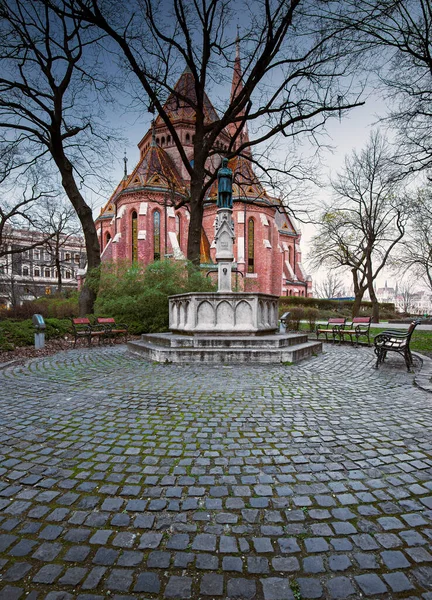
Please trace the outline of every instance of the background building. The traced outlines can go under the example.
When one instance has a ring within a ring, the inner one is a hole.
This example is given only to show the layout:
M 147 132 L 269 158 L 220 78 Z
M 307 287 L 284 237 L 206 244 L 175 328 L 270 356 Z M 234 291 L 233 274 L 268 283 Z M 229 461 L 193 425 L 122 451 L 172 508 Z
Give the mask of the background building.
M 10 229 L 5 237 L 2 251 L 19 250 L 19 252 L 3 255 L 0 259 L 0 307 L 7 307 L 20 305 L 25 301 L 56 293 L 60 286 L 63 291 L 78 289 L 78 272 L 85 267 L 86 259 L 84 240 L 77 236 L 64 236 L 60 241 L 60 245 L 54 245 L 50 243 L 43 243 L 35 248 L 29 248 L 39 241 L 43 242 L 43 235 L 38 232 L 26 230 Z
M 396 311 L 402 313 L 406 313 L 414 315 L 432 315 L 432 295 L 430 291 L 420 290 L 415 290 L 411 284 L 402 282 L 394 287 L 388 286 L 386 280 L 384 287 L 378 288 L 376 292 L 377 297 L 380 302 L 390 302 L 395 304 Z
M 139 144 L 140 158 L 132 173 L 126 174 L 95 221 L 100 241 L 102 260 L 117 260 L 137 261 L 146 264 L 165 257 L 182 260 L 186 254 L 189 219 L 187 203 L 190 180 L 177 148 L 163 120 L 158 116 Z M 228 164 L 234 174 L 233 199 L 233 215 L 236 239 L 234 247 L 235 267 L 242 274 L 244 289 L 280 295 L 312 296 L 312 280 L 303 270 L 300 242 L 301 235 L 281 201 L 269 195 L 255 174 L 245 151 L 245 156 L 234 157 Z M 193 162 L 193 138 L 195 114 L 188 104 L 181 104 L 173 94 L 164 104 L 188 158 Z M 209 270 L 215 265 L 214 225 L 216 213 L 217 183 L 209 191 L 205 204 L 201 236 L 201 265 Z M 214 170 L 218 168 L 234 134 L 228 127 L 218 141 L 210 167 Z M 194 99 L 193 75 L 186 69 L 175 86 L 178 93 Z M 237 51 L 232 84 L 232 97 L 241 87 L 240 55 Z M 208 97 L 205 97 L 205 119 L 210 122 L 219 118 Z M 246 127 L 237 137 L 239 144 L 243 143 L 248 134 Z

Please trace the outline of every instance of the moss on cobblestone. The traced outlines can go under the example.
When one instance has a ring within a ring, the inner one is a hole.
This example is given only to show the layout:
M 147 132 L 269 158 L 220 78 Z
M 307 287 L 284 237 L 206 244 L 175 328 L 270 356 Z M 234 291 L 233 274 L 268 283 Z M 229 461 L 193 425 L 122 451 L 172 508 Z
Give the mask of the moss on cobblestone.
M 422 596 L 425 589 L 414 574 L 417 568 L 409 554 L 410 546 L 401 533 L 421 535 L 429 547 L 432 539 L 432 512 L 426 504 L 432 493 L 432 424 L 429 396 L 411 386 L 412 377 L 404 372 L 373 371 L 373 351 L 332 348 L 313 362 L 287 369 L 280 366 L 222 370 L 212 367 L 150 365 L 125 356 L 119 348 L 103 349 L 96 353 L 84 350 L 42 361 L 28 369 L 11 369 L 1 374 L 0 408 L 3 419 L 0 432 L 0 503 L 4 500 L 3 491 L 31 474 L 41 473 L 42 481 L 22 486 L 29 503 L 12 532 L 18 539 L 38 542 L 27 557 L 14 557 L 9 553 L 15 542 L 0 555 L 8 561 L 3 572 L 15 563 L 28 561 L 33 568 L 17 585 L 26 591 L 72 591 L 57 581 L 48 587 L 31 581 L 43 564 L 31 555 L 45 541 L 38 536 L 46 525 L 59 525 L 65 529 L 54 542 L 61 544 L 61 553 L 47 564 L 93 569 L 93 560 L 100 546 L 89 541 L 97 532 L 113 531 L 101 547 L 118 552 L 120 558 L 131 550 L 141 557 L 139 565 L 108 564 L 101 582 L 90 593 L 107 598 L 112 573 L 117 570 L 134 575 L 130 587 L 115 593 L 141 597 L 132 590 L 142 572 L 149 571 L 159 577 L 160 593 L 145 596 L 162 598 L 171 575 L 191 577 L 192 598 L 201 598 L 201 583 L 207 574 L 221 576 L 226 594 L 228 582 L 240 578 L 256 585 L 256 598 L 263 599 L 262 582 L 271 577 L 275 585 L 289 578 L 294 597 L 299 600 L 304 580 L 319 585 L 342 575 L 353 586 L 355 598 L 363 593 L 353 577 L 370 571 L 359 567 L 353 555 L 360 552 L 376 558 L 377 566 L 373 571 L 392 596 L 384 576 L 391 572 L 381 557 L 380 535 L 385 531 L 381 519 L 396 516 L 401 522 L 399 529 L 388 530 L 398 538 L 397 551 L 407 557 L 409 566 L 403 569 L 414 589 L 393 597 Z M 72 530 L 87 529 L 90 552 L 84 562 L 68 563 L 64 555 L 78 543 L 64 538 Z M 170 567 L 147 567 L 147 561 L 153 553 L 170 551 Z M 167 550 L 167 542 L 177 533 L 186 533 L 189 542 L 181 551 Z M 363 551 L 355 541 L 366 530 L 379 549 Z M 323 558 L 324 572 L 308 572 L 303 558 Z M 211 536 L 214 550 L 199 550 L 193 545 L 198 535 Z M 138 549 L 142 534 L 156 534 L 157 548 Z M 352 564 L 344 571 L 332 571 L 330 560 L 346 556 Z M 226 555 L 240 560 L 240 571 L 224 570 L 221 562 Z M 12 515 L 0 504 L 0 542 Z M 186 567 L 174 566 L 175 557 L 188 552 L 196 558 Z M 196 562 L 199 555 L 216 559 L 211 569 L 200 569 Z M 70 510 L 59 523 L 48 520 L 50 514 L 61 507 Z M 40 531 L 21 533 L 21 522 L 43 524 Z M 48 502 L 34 499 L 46 489 L 60 494 Z M 42 505 L 49 511 L 41 517 L 28 517 L 28 512 Z M 98 528 L 83 513 L 108 517 Z M 237 552 L 219 552 L 222 537 L 225 543 L 235 543 Z M 120 502 L 115 510 L 100 509 L 106 499 Z M 410 525 L 400 516 L 408 513 L 423 519 Z M 62 498 L 70 493 L 79 496 L 69 505 L 62 504 Z M 311 543 L 321 543 L 323 551 L 307 553 Z M 248 558 L 258 559 L 250 568 L 263 568 L 265 573 L 250 572 Z M 63 381 L 56 371 L 58 364 L 67 374 Z M 152 506 L 128 502 L 162 501 Z M 117 538 L 120 533 L 135 534 L 135 538 Z M 87 593 L 77 584 L 76 594 Z M 332 541 L 347 545 L 333 548 Z M 192 487 L 204 490 L 195 496 Z M 194 517 L 209 515 L 205 522 Z M 19 499 L 16 491 L 10 505 Z M 83 501 L 91 508 L 79 508 Z M 342 357 L 335 361 L 332 351 Z M 115 526 L 112 517 L 121 517 Z

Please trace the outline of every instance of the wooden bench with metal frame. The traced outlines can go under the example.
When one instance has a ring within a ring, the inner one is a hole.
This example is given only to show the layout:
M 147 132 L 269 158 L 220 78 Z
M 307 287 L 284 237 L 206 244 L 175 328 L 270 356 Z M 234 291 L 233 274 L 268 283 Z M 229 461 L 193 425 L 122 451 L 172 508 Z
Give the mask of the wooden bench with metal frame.
M 371 317 L 354 317 L 351 323 L 347 324 L 345 329 L 341 329 L 338 333 L 342 342 L 345 336 L 349 336 L 352 345 L 354 345 L 354 336 L 355 338 L 355 345 L 358 346 L 358 342 L 360 337 L 367 337 L 368 346 L 370 347 L 370 333 Z
M 407 331 L 395 330 L 386 330 L 376 335 L 374 339 L 374 351 L 377 357 L 375 368 L 378 369 L 379 365 L 383 363 L 389 351 L 397 352 L 404 357 L 408 373 L 413 365 L 413 361 L 410 346 L 411 337 L 416 327 L 422 322 L 418 319 L 413 321 Z
M 328 342 L 328 335 L 331 334 L 332 336 L 333 342 L 335 342 L 336 338 L 340 331 L 344 329 L 346 322 L 346 318 L 339 317 L 335 318 L 333 317 L 328 319 L 327 325 L 324 326 L 320 325 L 316 327 L 316 332 L 317 340 L 319 339 L 319 335 L 324 334 L 325 336 L 326 342 Z
M 102 326 L 106 328 L 106 336 L 112 340 L 117 337 L 125 336 L 125 342 L 127 342 L 128 334 L 128 325 L 124 323 L 117 323 L 114 318 L 110 317 L 97 317 L 96 320 L 97 324 Z
M 79 338 L 80 339 L 86 339 L 88 343 L 90 347 L 92 339 L 98 339 L 98 342 L 100 345 L 101 339 L 107 338 L 107 328 L 102 325 L 93 325 L 87 317 L 81 317 L 77 318 L 71 318 L 72 324 L 72 333 L 74 337 L 74 349 Z

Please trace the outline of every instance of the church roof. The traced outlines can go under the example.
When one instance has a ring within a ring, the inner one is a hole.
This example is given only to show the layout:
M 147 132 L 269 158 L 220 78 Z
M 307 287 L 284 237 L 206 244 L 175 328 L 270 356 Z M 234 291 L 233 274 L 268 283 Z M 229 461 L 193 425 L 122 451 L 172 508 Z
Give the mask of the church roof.
M 243 81 L 240 56 L 240 48 L 239 39 L 237 36 L 236 45 L 236 55 L 234 65 L 230 100 L 231 104 L 235 102 L 236 99 L 243 90 Z M 231 138 L 236 138 L 235 146 L 238 147 L 245 143 L 249 143 L 250 140 L 246 121 L 242 123 L 240 119 L 239 121 L 229 123 L 226 129 Z M 251 155 L 251 149 L 248 145 L 243 152 L 248 155 Z M 245 115 L 244 107 L 238 114 L 238 118 L 244 117 Z
M 115 203 L 120 193 L 127 192 L 132 192 L 138 189 L 149 188 L 173 191 L 182 194 L 186 192 L 183 180 L 179 174 L 173 161 L 166 151 L 161 148 L 154 143 L 148 148 L 131 174 L 121 181 L 107 203 L 101 210 L 101 212 L 97 220 L 109 216 L 113 216 L 115 211 Z
M 164 106 L 165 110 L 169 116 L 170 120 L 174 123 L 177 121 L 195 121 L 195 111 L 192 105 L 196 104 L 196 93 L 193 75 L 190 70 L 185 69 L 174 88 L 174 92 L 170 94 Z M 204 112 L 205 122 L 212 122 L 219 119 L 218 115 L 206 93 L 204 93 Z M 156 126 L 165 124 L 159 114 L 155 121 Z M 180 95 L 189 99 L 190 103 L 178 97 Z
M 178 192 L 184 192 L 184 185 L 181 177 L 173 161 L 165 150 L 153 143 L 149 147 L 142 157 L 132 173 L 128 178 L 125 184 L 123 191 L 132 191 L 136 188 L 149 187 L 153 187 L 174 190 Z
M 233 172 L 233 199 L 246 198 L 257 200 L 261 199 L 273 202 L 271 197 L 270 197 L 254 172 L 250 160 L 242 156 L 236 156 L 229 161 L 228 166 Z M 211 187 L 208 195 L 210 199 L 215 200 L 217 196 L 217 181 L 215 181 Z

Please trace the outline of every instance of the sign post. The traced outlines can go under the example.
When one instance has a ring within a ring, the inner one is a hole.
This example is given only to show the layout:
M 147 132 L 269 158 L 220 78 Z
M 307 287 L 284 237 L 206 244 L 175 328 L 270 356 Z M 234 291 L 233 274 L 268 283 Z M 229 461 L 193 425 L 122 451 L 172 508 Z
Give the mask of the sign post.
M 43 316 L 39 314 L 33 314 L 32 321 L 35 328 L 35 332 L 34 336 L 35 342 L 35 349 L 40 349 L 44 348 L 45 344 L 45 333 L 46 325 Z

